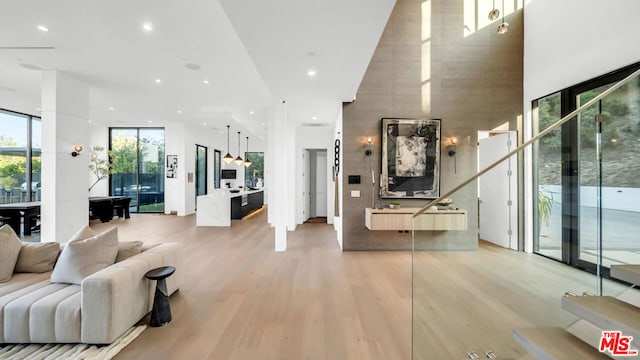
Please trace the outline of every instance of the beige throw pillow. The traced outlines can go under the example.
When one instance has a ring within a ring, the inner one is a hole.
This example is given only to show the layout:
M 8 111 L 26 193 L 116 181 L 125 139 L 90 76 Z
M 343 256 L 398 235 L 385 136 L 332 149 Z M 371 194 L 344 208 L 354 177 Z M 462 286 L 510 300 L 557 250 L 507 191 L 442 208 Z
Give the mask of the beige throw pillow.
M 22 244 L 20 240 L 9 225 L 0 226 L 0 283 L 9 281 L 11 279 L 18 257 Z
M 87 225 L 85 225 L 79 230 L 70 238 L 68 242 L 70 242 L 78 240 L 83 240 L 87 239 L 96 235 L 96 233 Z
M 15 267 L 14 273 L 43 273 L 53 270 L 57 258 L 60 251 L 60 246 L 58 242 L 36 243 L 23 242 Z
M 63 283 L 80 284 L 84 278 L 113 264 L 117 255 L 118 247 L 117 227 L 84 240 L 76 240 L 68 242 L 64 248 L 53 271 L 51 278 L 51 282 L 56 283 Z
M 141 253 L 143 245 L 143 241 L 133 241 L 129 242 L 120 242 L 118 245 L 118 250 L 115 262 L 119 262 L 137 254 Z

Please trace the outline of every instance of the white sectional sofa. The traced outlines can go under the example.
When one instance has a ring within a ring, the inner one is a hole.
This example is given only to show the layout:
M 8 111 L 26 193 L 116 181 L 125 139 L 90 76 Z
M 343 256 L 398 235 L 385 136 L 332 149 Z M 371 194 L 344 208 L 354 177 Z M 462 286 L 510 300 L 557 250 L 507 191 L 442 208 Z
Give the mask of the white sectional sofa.
M 152 310 L 155 281 L 147 280 L 144 276 L 147 271 L 158 267 L 171 265 L 176 267 L 175 273 L 166 279 L 168 292 L 171 294 L 178 290 L 183 281 L 183 254 L 181 245 L 177 243 L 165 243 L 150 248 L 84 277 L 79 285 L 51 282 L 52 271 L 41 273 L 14 273 L 9 281 L 0 283 L 0 343 L 73 343 L 108 344 L 112 342 Z

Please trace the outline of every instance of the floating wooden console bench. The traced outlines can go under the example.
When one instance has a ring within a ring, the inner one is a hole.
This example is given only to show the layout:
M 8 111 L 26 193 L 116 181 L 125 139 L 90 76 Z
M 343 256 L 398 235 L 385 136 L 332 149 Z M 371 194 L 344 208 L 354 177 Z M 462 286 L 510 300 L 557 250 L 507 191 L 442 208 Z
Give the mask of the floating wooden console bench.
M 380 209 L 365 208 L 365 226 L 370 230 L 412 230 L 411 224 L 412 214 L 418 211 L 420 208 Z M 416 218 L 416 230 L 467 230 L 467 214 L 466 210 L 440 210 L 430 209 Z

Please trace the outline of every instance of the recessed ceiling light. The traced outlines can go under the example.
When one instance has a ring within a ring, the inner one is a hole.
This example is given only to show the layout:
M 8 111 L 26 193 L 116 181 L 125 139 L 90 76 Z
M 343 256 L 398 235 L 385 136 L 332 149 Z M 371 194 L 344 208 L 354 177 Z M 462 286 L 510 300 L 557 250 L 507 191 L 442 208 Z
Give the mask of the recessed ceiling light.
M 201 124 L 204 126 L 207 126 L 207 123 L 206 122 Z
M 41 108 L 39 107 L 36 108 L 37 111 L 41 111 Z
M 113 111 L 116 109 L 112 106 L 108 108 L 108 110 Z
M 162 80 L 157 78 L 153 80 L 156 82 L 154 83 L 161 84 L 162 82 Z
M 254 113 L 254 111 L 250 111 L 249 114 L 253 115 Z
M 312 120 L 316 120 L 319 118 L 316 116 L 312 116 Z
M 182 114 L 182 110 L 177 110 L 178 115 L 179 114 Z
M 209 84 L 209 81 L 205 79 L 204 81 L 203 79 L 203 83 L 205 84 Z
M 40 26 L 37 26 L 37 30 L 38 29 L 44 32 L 48 32 L 49 30 L 46 26 L 42 25 L 38 25 Z
M 262 126 L 265 126 L 265 123 L 263 121 Z
M 88 123 L 91 124 L 92 122 L 92 120 L 88 120 Z
M 308 76 L 311 77 L 315 77 L 316 75 L 316 71 L 314 69 L 310 69 L 307 73 Z
M 152 120 L 149 120 L 146 122 L 151 123 L 152 123 Z
M 153 26 L 152 23 L 148 22 L 146 22 L 142 24 L 142 27 L 145 32 L 151 32 L 153 30 Z

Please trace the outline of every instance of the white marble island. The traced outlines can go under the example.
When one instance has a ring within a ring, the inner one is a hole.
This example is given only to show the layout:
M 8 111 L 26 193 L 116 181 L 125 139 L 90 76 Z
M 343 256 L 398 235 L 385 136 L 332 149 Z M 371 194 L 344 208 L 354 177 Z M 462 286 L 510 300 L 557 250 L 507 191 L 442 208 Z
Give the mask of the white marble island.
M 243 216 L 262 207 L 263 203 L 263 189 L 243 191 L 235 193 L 230 192 L 229 189 L 216 189 L 210 194 L 197 197 L 196 226 L 226 227 L 231 226 L 231 219 L 242 219 Z

